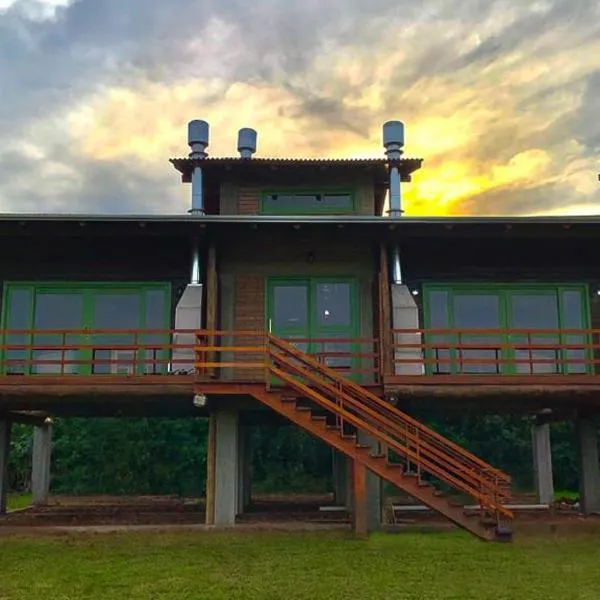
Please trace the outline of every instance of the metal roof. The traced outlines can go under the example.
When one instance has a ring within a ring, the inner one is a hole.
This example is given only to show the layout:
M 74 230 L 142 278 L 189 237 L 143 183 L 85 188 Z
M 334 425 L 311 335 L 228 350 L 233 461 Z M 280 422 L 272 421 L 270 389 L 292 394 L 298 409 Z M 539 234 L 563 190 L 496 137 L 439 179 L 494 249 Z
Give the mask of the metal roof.
M 191 180 L 191 174 L 195 167 L 199 166 L 208 173 L 226 173 L 237 170 L 247 173 L 251 171 L 262 171 L 266 172 L 283 168 L 292 171 L 307 169 L 337 169 L 342 170 L 355 169 L 368 170 L 382 179 L 386 179 L 390 162 L 385 158 L 344 159 L 324 158 L 256 158 L 248 159 L 237 157 L 218 157 L 196 158 L 183 157 L 168 159 L 182 175 L 182 180 L 185 184 Z M 410 174 L 422 167 L 423 159 L 409 158 L 403 158 L 395 162 L 398 166 L 403 181 L 410 181 Z
M 490 216 L 414 217 L 406 216 L 398 218 L 358 215 L 301 215 L 297 216 L 285 215 L 227 215 L 169 214 L 112 214 L 58 213 L 0 213 L 0 222 L 20 222 L 24 223 L 48 221 L 61 222 L 99 222 L 114 223 L 118 222 L 189 223 L 208 223 L 287 224 L 300 224 L 329 225 L 339 224 L 408 227 L 415 225 L 459 226 L 463 225 L 533 225 L 537 226 L 548 225 L 600 225 L 600 215 L 586 216 Z

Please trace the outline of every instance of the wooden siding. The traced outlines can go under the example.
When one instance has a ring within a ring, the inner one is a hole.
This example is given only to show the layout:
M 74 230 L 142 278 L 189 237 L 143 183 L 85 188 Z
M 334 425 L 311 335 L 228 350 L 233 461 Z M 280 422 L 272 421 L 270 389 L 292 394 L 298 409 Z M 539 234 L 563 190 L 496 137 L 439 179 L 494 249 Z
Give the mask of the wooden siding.
M 294 182 L 290 181 L 283 183 L 276 180 L 255 183 L 250 186 L 246 183 L 231 181 L 221 185 L 221 191 L 220 214 L 227 214 L 254 215 L 260 214 L 261 196 L 263 191 L 292 186 L 296 183 L 298 187 L 306 188 L 313 187 L 317 189 L 322 186 L 333 186 L 353 190 L 355 194 L 355 215 L 375 215 L 375 208 L 374 187 L 369 178 L 360 176 L 345 180 L 333 179 L 322 176 L 308 181 Z
M 256 215 L 260 213 L 260 203 L 261 199 L 260 190 L 255 188 L 239 188 L 237 191 L 237 214 L 244 215 Z
M 234 296 L 234 330 L 239 331 L 264 331 L 265 327 L 265 278 L 259 275 L 237 273 L 235 277 Z M 234 373 L 235 379 L 252 381 L 264 378 L 264 373 L 253 369 L 235 368 Z M 246 362 L 259 362 L 264 359 L 262 354 L 255 354 L 246 353 L 237 358 Z M 239 337 L 235 340 L 235 344 L 240 346 L 251 345 L 256 345 L 256 339 Z

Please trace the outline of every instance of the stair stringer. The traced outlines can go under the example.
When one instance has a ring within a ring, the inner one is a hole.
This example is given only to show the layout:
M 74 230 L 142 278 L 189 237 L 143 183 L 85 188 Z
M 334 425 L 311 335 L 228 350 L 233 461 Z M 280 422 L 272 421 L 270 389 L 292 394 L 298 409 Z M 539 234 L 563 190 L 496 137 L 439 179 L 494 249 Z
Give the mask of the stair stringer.
M 462 507 L 452 505 L 446 498 L 437 495 L 434 487 L 420 485 L 416 477 L 402 473 L 400 465 L 390 465 L 385 456 L 372 456 L 370 448 L 358 447 L 355 440 L 341 437 L 339 432 L 327 428 L 327 424 L 321 420 L 315 420 L 312 416 L 311 411 L 298 411 L 294 402 L 283 402 L 282 398 L 286 395 L 282 392 L 262 390 L 251 387 L 247 392 L 260 402 L 267 406 L 353 460 L 357 460 L 373 473 L 414 497 L 430 508 L 462 528 L 467 530 L 479 538 L 489 541 L 494 538 L 493 530 L 483 525 L 472 517 L 467 516 Z

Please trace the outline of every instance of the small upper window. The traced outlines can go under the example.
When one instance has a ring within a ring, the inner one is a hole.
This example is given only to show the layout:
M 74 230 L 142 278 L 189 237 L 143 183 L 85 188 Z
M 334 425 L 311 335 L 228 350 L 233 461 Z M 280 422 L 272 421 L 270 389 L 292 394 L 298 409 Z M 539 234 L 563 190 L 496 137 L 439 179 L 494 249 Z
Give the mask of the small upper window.
M 263 196 L 262 208 L 262 212 L 268 214 L 312 214 L 327 213 L 332 214 L 351 213 L 354 209 L 354 199 L 352 193 L 346 192 L 296 192 L 268 193 Z

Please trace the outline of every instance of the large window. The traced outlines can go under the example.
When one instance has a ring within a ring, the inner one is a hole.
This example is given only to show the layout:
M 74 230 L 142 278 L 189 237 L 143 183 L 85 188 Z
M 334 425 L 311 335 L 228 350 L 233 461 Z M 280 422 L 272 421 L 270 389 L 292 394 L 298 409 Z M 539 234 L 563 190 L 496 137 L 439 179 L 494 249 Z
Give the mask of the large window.
M 584 363 L 586 356 L 586 335 L 582 333 L 562 333 L 568 330 L 585 330 L 588 325 L 587 293 L 585 286 L 481 286 L 460 285 L 456 286 L 425 286 L 425 324 L 427 329 L 454 330 L 450 333 L 434 332 L 427 335 L 427 343 L 433 346 L 428 352 L 430 372 L 447 374 L 460 373 L 484 374 L 505 373 L 519 374 L 524 373 L 585 373 L 588 369 Z M 556 349 L 562 345 L 570 345 L 569 349 Z M 460 345 L 470 345 L 469 349 L 461 349 Z
M 7 348 L 3 354 L 3 373 L 20 373 L 57 374 L 93 373 L 106 374 L 152 373 L 164 370 L 165 352 L 162 348 L 168 340 L 163 333 L 143 333 L 143 331 L 170 329 L 170 290 L 167 284 L 130 285 L 126 284 L 6 284 L 3 306 L 3 330 L 23 330 L 23 333 L 4 335 L 4 345 L 32 346 L 28 348 Z M 133 351 L 133 345 L 145 345 L 144 349 Z M 76 333 L 64 334 L 56 330 L 74 330 Z M 100 329 L 107 333 L 96 333 Z
M 354 194 L 348 190 L 277 190 L 264 193 L 262 197 L 262 214 L 346 214 L 354 212 Z
M 272 278 L 268 279 L 267 314 L 271 331 L 276 335 L 292 341 L 300 350 L 320 356 L 326 365 L 339 370 L 345 374 L 357 368 L 357 361 L 351 355 L 360 352 L 360 347 L 350 341 L 357 337 L 359 326 L 357 282 L 352 278 Z

